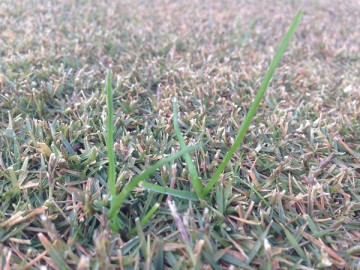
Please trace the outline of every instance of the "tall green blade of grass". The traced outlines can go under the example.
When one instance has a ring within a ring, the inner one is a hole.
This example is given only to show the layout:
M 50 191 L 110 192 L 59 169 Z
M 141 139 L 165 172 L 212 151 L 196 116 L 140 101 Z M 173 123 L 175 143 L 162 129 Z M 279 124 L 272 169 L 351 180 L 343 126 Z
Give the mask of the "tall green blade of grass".
M 203 189 L 201 181 L 198 175 L 195 167 L 193 163 L 189 154 L 185 154 L 184 157 L 187 166 L 189 170 L 191 181 L 197 195 L 200 200 L 202 197 Z M 173 113 L 174 129 L 178 140 L 182 149 L 186 148 L 186 144 L 184 139 L 181 133 L 178 122 L 178 117 L 177 100 L 175 97 L 173 100 Z
M 224 159 L 206 186 L 203 191 L 203 196 L 207 195 L 218 180 L 220 175 L 224 170 L 227 164 L 239 146 L 243 139 L 256 113 L 258 108 L 267 88 L 275 70 L 278 65 L 280 60 L 288 45 L 291 38 L 294 34 L 301 20 L 302 10 L 299 10 L 294 18 L 290 27 L 288 31 L 282 41 L 279 48 L 276 53 L 261 84 L 257 94 L 244 121 L 241 126 L 239 132 L 235 141 L 233 145 L 227 153 Z
M 113 96 L 111 82 L 111 73 L 108 69 L 106 80 L 106 84 L 105 88 L 107 96 L 107 138 L 106 145 L 107 149 L 109 166 L 108 177 L 108 186 L 110 193 L 110 194 L 113 198 L 116 194 L 115 180 L 116 176 L 115 167 L 115 158 L 113 145 L 114 143 L 113 136 L 114 130 L 113 125 L 114 119 Z

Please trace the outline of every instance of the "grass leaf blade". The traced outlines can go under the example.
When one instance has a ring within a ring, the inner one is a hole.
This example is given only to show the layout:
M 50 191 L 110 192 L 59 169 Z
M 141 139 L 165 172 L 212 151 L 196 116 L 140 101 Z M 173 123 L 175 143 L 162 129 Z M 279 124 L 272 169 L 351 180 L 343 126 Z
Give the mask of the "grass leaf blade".
M 106 90 L 107 98 L 107 139 L 106 144 L 108 156 L 109 165 L 108 178 L 108 186 L 110 193 L 111 197 L 116 195 L 115 180 L 116 176 L 115 175 L 115 156 L 113 147 L 114 143 L 113 135 L 114 131 L 113 125 L 114 119 L 113 96 L 111 82 L 111 72 L 108 70 L 107 74 L 105 90 Z
M 168 195 L 172 195 L 172 196 L 193 201 L 197 201 L 199 200 L 196 194 L 192 192 L 179 190 L 173 189 L 167 187 L 161 186 L 146 182 L 141 182 L 139 185 L 142 187 L 155 192 Z
M 240 130 L 234 143 L 227 153 L 223 161 L 218 168 L 209 182 L 203 190 L 204 196 L 208 194 L 217 181 L 219 177 L 224 170 L 227 164 L 239 146 L 243 139 L 248 129 L 264 95 L 266 90 L 275 70 L 278 65 L 281 58 L 286 49 L 291 38 L 294 34 L 300 22 L 302 11 L 303 10 L 299 10 L 294 18 L 292 23 L 288 31 L 282 41 L 279 48 L 276 53 L 261 84 L 257 94 L 254 101 L 251 106 L 249 111 L 245 119 L 240 128 Z
M 188 153 L 184 155 L 185 162 L 188 167 L 191 179 L 191 181 L 195 190 L 195 191 L 199 198 L 202 198 L 203 189 L 201 181 L 198 175 L 195 167 L 193 163 L 189 154 Z M 180 143 L 181 149 L 185 149 L 186 148 L 186 144 L 184 139 L 181 133 L 178 122 L 178 117 L 177 100 L 175 97 L 173 100 L 173 114 L 174 120 L 173 118 L 174 124 L 174 128 L 177 139 Z

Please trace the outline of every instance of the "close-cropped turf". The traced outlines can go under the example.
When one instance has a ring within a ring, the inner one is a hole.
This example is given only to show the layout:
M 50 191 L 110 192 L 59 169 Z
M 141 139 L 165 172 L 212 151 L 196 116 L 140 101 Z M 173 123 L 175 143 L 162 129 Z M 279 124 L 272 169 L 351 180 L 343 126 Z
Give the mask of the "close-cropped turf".
M 360 4 L 356 1 L 284 1 L 229 1 L 139 1 L 31 1 L 6 1 L 0 3 L 0 269 L 13 269 L 179 269 L 360 269 Z M 237 138 L 275 54 L 298 9 L 303 9 L 301 22 L 281 59 L 257 111 L 242 141 Z

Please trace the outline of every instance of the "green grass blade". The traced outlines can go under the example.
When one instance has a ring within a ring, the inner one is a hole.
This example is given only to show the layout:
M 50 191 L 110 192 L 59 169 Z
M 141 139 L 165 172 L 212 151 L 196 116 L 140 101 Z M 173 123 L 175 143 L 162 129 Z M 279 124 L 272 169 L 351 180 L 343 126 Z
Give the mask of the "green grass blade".
M 172 196 L 193 201 L 197 201 L 199 200 L 196 193 L 185 191 L 173 189 L 167 187 L 161 186 L 146 182 L 142 182 L 138 185 L 149 190 L 159 193 L 168 195 L 172 195 Z
M 152 207 L 141 220 L 140 222 L 141 226 L 144 226 L 146 223 L 153 215 L 158 209 L 160 207 L 160 203 L 158 202 L 152 206 Z M 136 227 L 135 227 L 128 233 L 128 237 L 130 237 L 136 233 Z
M 292 23 L 288 31 L 282 41 L 279 48 L 276 53 L 272 61 L 264 78 L 256 96 L 245 119 L 240 128 L 240 130 L 235 141 L 233 145 L 227 153 L 223 161 L 218 168 L 209 182 L 206 186 L 203 191 L 203 195 L 206 196 L 210 191 L 214 185 L 218 180 L 219 177 L 224 170 L 227 164 L 239 146 L 243 139 L 255 115 L 266 90 L 275 70 L 278 65 L 281 58 L 286 49 L 291 38 L 294 34 L 300 22 L 302 11 L 303 10 L 299 10 L 294 18 Z
M 261 233 L 259 237 L 251 251 L 248 255 L 248 257 L 246 261 L 245 262 L 246 264 L 250 264 L 255 257 L 256 255 L 259 251 L 262 246 L 263 246 L 265 238 L 267 237 L 269 230 L 272 224 L 272 220 L 269 225 L 267 227 L 263 233 Z
M 253 191 L 256 196 L 268 207 L 272 207 L 270 205 L 262 195 L 258 192 L 254 186 L 244 181 L 244 180 L 240 178 L 239 180 L 238 178 L 239 183 L 244 185 L 246 186 Z
M 289 230 L 288 231 L 286 227 L 281 224 L 280 224 L 283 229 L 286 236 L 290 244 L 295 250 L 302 259 L 306 262 L 308 261 L 308 259 L 305 253 L 301 247 L 296 239 Z
M 141 254 L 145 259 L 145 260 L 147 259 L 147 255 L 146 240 L 144 232 L 139 218 L 136 218 L 135 221 L 137 234 L 139 238 L 140 243 L 139 244 L 140 248 L 140 252 Z
M 150 177 L 157 169 L 170 162 L 182 156 L 186 153 L 188 153 L 194 151 L 198 146 L 190 146 L 159 161 L 152 166 L 147 169 L 142 173 L 134 178 L 126 184 L 122 191 L 116 196 L 112 199 L 112 201 L 108 216 L 111 219 L 115 217 L 118 210 L 121 205 L 133 189 L 142 181 Z
M 108 186 L 110 193 L 111 197 L 116 195 L 115 180 L 116 176 L 115 175 L 115 156 L 113 147 L 114 143 L 113 136 L 114 131 L 113 129 L 114 115 L 113 100 L 113 96 L 111 82 L 111 72 L 108 70 L 107 74 L 105 90 L 106 90 L 107 98 L 107 140 L 106 144 L 108 156 L 109 165 L 108 178 Z
M 195 167 L 193 163 L 189 154 L 188 153 L 184 155 L 184 158 L 187 166 L 189 170 L 191 181 L 196 193 L 200 200 L 202 197 L 203 189 L 201 181 L 198 175 Z M 174 128 L 177 139 L 180 143 L 181 149 L 185 149 L 186 148 L 186 144 L 181 132 L 180 127 L 179 129 L 178 118 L 177 100 L 175 97 L 173 100 L 173 106 Z

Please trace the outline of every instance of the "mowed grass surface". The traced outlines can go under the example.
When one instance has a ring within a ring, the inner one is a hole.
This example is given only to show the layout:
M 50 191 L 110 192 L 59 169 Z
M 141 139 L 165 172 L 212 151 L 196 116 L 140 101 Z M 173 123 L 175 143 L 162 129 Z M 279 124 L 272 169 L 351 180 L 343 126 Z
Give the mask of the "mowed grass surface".
M 42 265 L 57 269 L 226 269 L 231 266 L 235 269 L 357 269 L 360 264 L 360 90 L 360 5 L 355 1 L 301 1 L 304 12 L 302 21 L 277 70 L 259 111 L 244 140 L 207 202 L 191 202 L 173 197 L 174 206 L 167 197 L 138 187 L 118 210 L 123 224 L 118 234 L 110 231 L 106 214 L 110 206 L 106 141 L 107 114 L 105 82 L 107 67 L 112 70 L 114 91 L 114 142 L 118 192 L 133 177 L 149 166 L 180 149 L 173 126 L 172 98 L 176 96 L 179 107 L 179 126 L 187 144 L 203 144 L 191 156 L 204 184 L 209 180 L 231 146 L 281 39 L 300 5 L 300 1 L 205 1 L 136 1 L 103 2 L 91 1 L 1 1 L 0 7 L 0 264 L 5 269 L 38 269 Z M 184 158 L 158 170 L 148 181 L 155 184 L 193 191 Z M 144 223 L 140 222 L 150 213 L 152 217 Z

